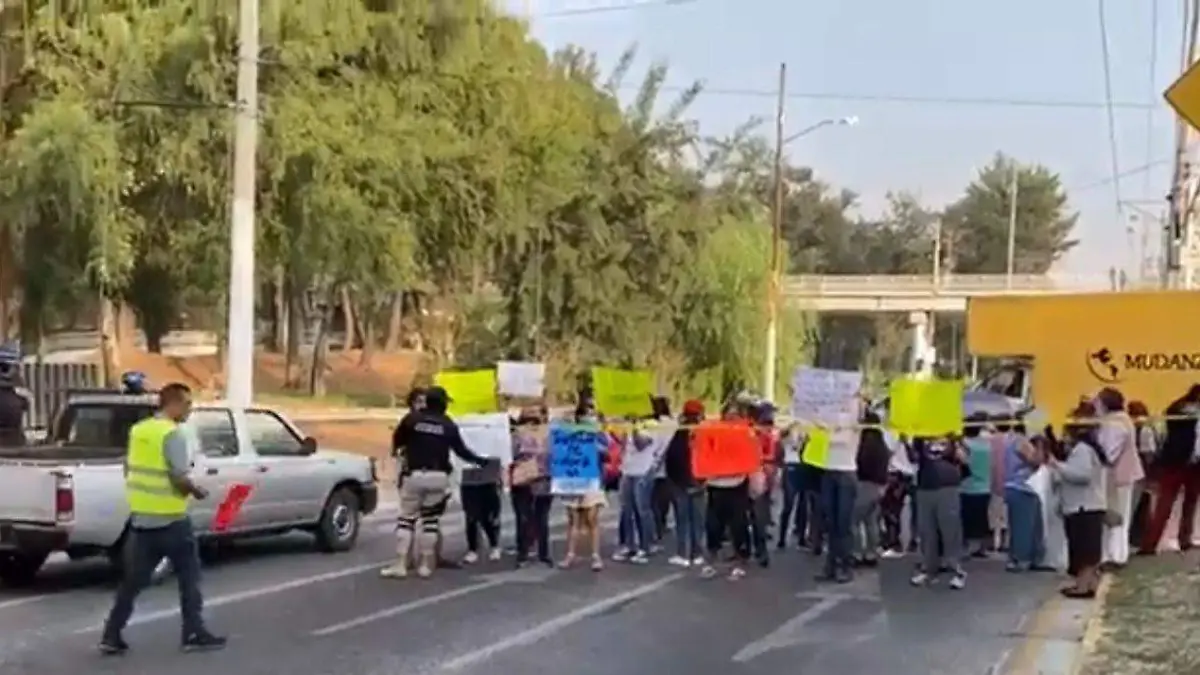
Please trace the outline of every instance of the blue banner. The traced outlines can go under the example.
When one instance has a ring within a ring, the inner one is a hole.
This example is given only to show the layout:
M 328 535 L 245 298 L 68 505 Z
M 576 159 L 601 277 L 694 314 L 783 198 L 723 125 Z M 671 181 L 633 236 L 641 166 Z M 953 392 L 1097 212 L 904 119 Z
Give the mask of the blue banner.
M 595 426 L 554 424 L 549 429 L 549 468 L 552 493 L 562 495 L 580 495 L 601 490 L 600 452 L 607 447 L 606 433 Z

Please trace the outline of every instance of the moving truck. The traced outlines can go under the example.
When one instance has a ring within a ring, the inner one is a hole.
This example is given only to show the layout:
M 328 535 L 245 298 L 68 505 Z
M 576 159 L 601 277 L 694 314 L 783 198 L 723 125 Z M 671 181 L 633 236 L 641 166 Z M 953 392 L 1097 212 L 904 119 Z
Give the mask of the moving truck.
M 1156 414 L 1200 381 L 1200 291 L 1153 291 L 1058 295 L 980 297 L 969 300 L 967 315 L 968 349 L 977 357 L 1019 358 L 1002 369 L 1025 375 L 1012 391 L 1030 395 L 1052 420 L 1063 420 L 1081 397 L 1091 397 L 1104 387 L 1115 387 L 1129 400 L 1141 400 Z

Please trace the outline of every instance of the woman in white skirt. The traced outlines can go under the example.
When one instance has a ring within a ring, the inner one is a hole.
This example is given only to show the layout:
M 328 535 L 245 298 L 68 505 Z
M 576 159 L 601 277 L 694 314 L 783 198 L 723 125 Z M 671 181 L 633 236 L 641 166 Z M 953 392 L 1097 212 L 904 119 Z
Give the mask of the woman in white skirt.
M 1100 419 L 1097 434 L 1097 441 L 1109 460 L 1107 472 L 1107 510 L 1120 516 L 1119 523 L 1106 524 L 1103 563 L 1111 567 L 1119 567 L 1127 564 L 1130 552 L 1129 527 L 1133 514 L 1133 498 L 1134 486 L 1144 478 L 1144 472 L 1138 455 L 1135 424 L 1125 411 L 1125 399 L 1120 392 L 1112 388 L 1104 388 L 1098 395 L 1096 401 Z

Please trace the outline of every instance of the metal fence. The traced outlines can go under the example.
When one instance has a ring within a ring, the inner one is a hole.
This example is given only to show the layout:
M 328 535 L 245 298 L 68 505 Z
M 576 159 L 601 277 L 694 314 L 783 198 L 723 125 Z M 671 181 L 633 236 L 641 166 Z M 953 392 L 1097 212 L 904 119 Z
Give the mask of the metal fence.
M 101 368 L 95 364 L 48 364 L 22 363 L 21 368 L 22 385 L 30 392 L 31 402 L 30 409 L 26 419 L 26 426 L 30 428 L 44 428 L 49 426 L 52 417 L 71 393 L 81 390 L 95 389 L 101 386 Z

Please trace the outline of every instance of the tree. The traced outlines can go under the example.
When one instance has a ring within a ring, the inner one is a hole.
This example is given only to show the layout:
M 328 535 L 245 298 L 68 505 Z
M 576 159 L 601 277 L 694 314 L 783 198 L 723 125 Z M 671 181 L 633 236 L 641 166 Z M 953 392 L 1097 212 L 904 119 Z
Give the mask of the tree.
M 1071 237 L 1079 215 L 1069 210 L 1068 197 L 1057 174 L 1040 165 L 1021 165 L 1001 154 L 997 154 L 990 165 L 981 170 L 960 199 L 946 209 L 943 226 L 946 238 L 948 271 L 967 273 L 1005 273 L 1007 269 L 1008 236 L 1012 201 L 1012 180 L 1014 169 L 1017 175 L 1016 216 L 1014 269 L 1020 274 L 1042 274 L 1079 242 Z

